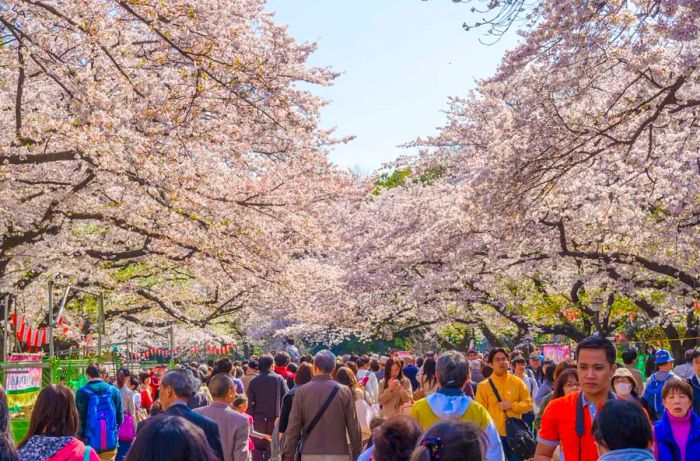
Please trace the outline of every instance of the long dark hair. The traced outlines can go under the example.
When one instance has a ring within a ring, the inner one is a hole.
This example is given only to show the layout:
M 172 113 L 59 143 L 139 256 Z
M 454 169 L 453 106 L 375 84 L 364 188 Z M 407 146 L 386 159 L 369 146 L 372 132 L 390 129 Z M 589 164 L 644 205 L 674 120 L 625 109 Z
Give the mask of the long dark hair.
M 163 414 L 150 418 L 129 450 L 125 461 L 217 461 L 218 458 L 209 445 L 202 429 L 182 417 L 172 415 Z
M 67 386 L 51 384 L 44 388 L 39 394 L 36 403 L 32 412 L 28 432 L 18 446 L 21 447 L 32 437 L 36 435 L 44 435 L 54 437 L 75 436 L 78 428 L 78 414 L 73 393 Z
M 9 429 L 10 427 L 10 418 L 6 394 L 4 388 L 0 384 L 0 461 L 18 461 L 18 455 L 11 438 Z
M 403 380 L 404 376 L 400 361 L 395 359 L 389 358 L 386 363 L 384 371 L 384 389 L 388 388 L 389 382 L 391 378 L 391 370 L 394 364 L 398 365 L 399 373 L 396 379 L 400 381 Z
M 565 368 L 558 376 L 554 388 L 552 398 L 553 399 L 559 398 L 564 396 L 564 387 L 568 382 L 571 377 L 575 378 L 577 382 L 579 381 L 578 377 L 577 370 L 573 368 Z
M 354 400 L 358 399 L 358 395 L 355 391 L 356 389 L 363 390 L 357 381 L 355 376 L 352 372 L 349 367 L 343 367 L 338 370 L 335 378 L 336 382 L 346 386 L 350 389 Z
M 437 380 L 436 375 L 436 362 L 434 358 L 428 357 L 423 364 L 423 368 L 422 383 L 428 383 L 432 388 Z
M 125 378 L 130 378 L 131 374 L 130 370 L 126 368 L 121 368 L 117 373 L 116 379 L 117 383 L 117 388 L 122 389 L 127 381 L 129 381 Z
M 307 383 L 312 380 L 313 374 L 313 369 L 311 365 L 307 363 L 301 363 L 296 373 L 295 377 L 294 382 L 296 386 L 300 386 Z

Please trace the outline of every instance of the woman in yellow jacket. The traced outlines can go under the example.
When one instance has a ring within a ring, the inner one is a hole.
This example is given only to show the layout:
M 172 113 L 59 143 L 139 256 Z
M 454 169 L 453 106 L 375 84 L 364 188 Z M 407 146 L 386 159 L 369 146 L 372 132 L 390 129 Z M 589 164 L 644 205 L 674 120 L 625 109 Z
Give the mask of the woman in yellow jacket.
M 381 406 L 381 415 L 387 419 L 395 415 L 400 414 L 402 405 L 412 402 L 412 387 L 410 381 L 404 375 L 399 361 L 391 358 L 386 362 L 384 377 L 379 383 L 379 395 L 378 399 Z

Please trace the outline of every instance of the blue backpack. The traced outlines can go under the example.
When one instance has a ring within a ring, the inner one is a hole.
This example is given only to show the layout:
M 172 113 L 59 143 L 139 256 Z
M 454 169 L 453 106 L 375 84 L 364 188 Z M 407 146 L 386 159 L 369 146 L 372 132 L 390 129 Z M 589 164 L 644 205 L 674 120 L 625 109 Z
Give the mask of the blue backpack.
M 85 432 L 87 439 L 87 443 L 97 451 L 100 452 L 112 450 L 117 447 L 117 435 L 116 412 L 111 392 L 105 392 L 99 395 L 87 387 L 85 388 L 89 397 L 87 411 L 87 418 Z
M 677 376 L 670 371 L 663 379 L 658 379 L 656 373 L 652 375 L 644 391 L 643 398 L 654 411 L 654 415 L 650 415 L 653 419 L 658 420 L 662 417 L 664 410 L 662 394 L 662 390 L 665 383 L 671 378 Z

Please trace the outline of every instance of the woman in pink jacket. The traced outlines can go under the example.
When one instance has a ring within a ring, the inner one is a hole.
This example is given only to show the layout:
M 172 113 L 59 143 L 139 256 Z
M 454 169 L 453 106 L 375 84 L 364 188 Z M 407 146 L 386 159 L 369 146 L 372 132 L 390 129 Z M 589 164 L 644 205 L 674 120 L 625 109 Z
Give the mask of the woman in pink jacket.
M 97 454 L 92 448 L 86 446 L 78 439 L 74 437 L 77 432 L 79 420 L 74 397 L 72 391 L 64 385 L 49 385 L 40 392 L 32 414 L 27 435 L 18 445 L 20 461 L 99 461 Z

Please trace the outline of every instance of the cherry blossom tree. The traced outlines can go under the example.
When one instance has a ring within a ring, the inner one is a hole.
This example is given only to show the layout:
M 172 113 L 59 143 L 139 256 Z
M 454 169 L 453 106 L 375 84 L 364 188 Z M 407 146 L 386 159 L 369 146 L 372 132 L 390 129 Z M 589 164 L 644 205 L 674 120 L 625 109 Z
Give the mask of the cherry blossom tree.
M 326 147 L 335 142 L 329 133 L 318 129 L 318 109 L 324 103 L 296 83 L 327 84 L 336 76 L 330 70 L 305 65 L 316 45 L 297 43 L 263 11 L 264 1 L 253 0 L 187 2 L 179 0 L 152 2 L 105 0 L 44 1 L 20 0 L 0 4 L 0 93 L 2 126 L 11 127 L 0 134 L 0 229 L 0 280 L 4 291 L 23 296 L 35 311 L 45 304 L 45 280 L 106 290 L 110 296 L 107 318 L 157 329 L 176 321 L 202 329 L 230 322 L 231 316 L 276 306 L 295 285 L 287 270 L 293 260 L 323 243 L 323 224 L 315 218 L 350 182 L 326 161 Z
M 675 355 L 682 355 L 681 339 L 697 327 L 698 319 L 693 307 L 700 283 L 697 256 L 700 159 L 698 149 L 698 59 L 697 2 L 662 2 L 641 0 L 628 2 L 536 2 L 527 7 L 523 43 L 507 54 L 495 77 L 481 82 L 472 94 L 450 100 L 447 123 L 437 136 L 411 143 L 424 149 L 420 156 L 400 160 L 396 167 L 414 172 L 403 184 L 368 201 L 347 236 L 353 240 L 348 284 L 363 294 L 364 311 L 375 309 L 394 322 L 435 323 L 484 317 L 485 307 L 523 332 L 564 334 L 576 340 L 595 331 L 607 334 L 624 324 L 632 308 L 671 338 Z M 510 24 L 519 17 L 524 2 L 488 2 L 496 24 Z M 416 183 L 422 175 L 439 170 L 439 178 L 428 185 Z M 597 297 L 602 300 L 602 310 L 596 313 L 589 305 Z M 549 310 L 551 315 L 544 319 L 539 313 Z

